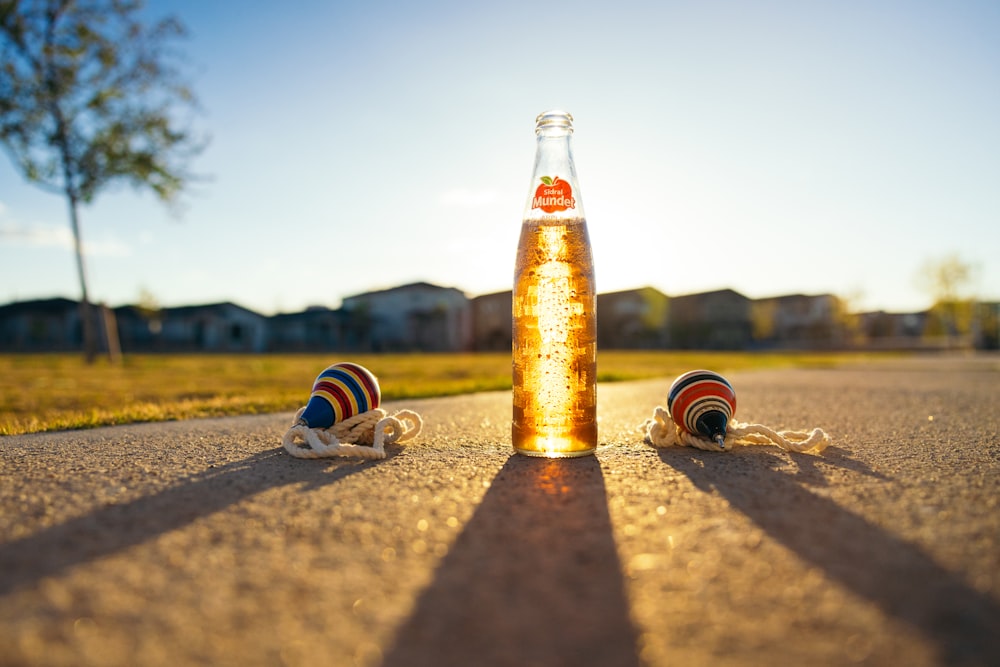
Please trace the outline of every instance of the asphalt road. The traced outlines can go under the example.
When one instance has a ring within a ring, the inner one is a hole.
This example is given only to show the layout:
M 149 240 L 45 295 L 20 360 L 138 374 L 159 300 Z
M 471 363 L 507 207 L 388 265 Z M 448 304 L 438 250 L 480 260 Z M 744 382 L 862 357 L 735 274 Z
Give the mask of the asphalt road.
M 773 447 L 747 447 L 724 453 L 646 446 L 636 428 L 664 400 L 670 379 L 600 386 L 601 447 L 596 457 L 562 461 L 523 458 L 510 450 L 508 392 L 386 405 L 421 413 L 426 431 L 412 444 L 391 447 L 385 461 L 295 460 L 279 447 L 290 415 L 203 420 L 0 438 L 0 665 L 387 665 L 631 666 L 636 665 L 1000 665 L 1000 357 L 922 358 L 851 368 L 767 371 L 729 375 L 738 392 L 738 418 L 780 428 L 823 427 L 835 441 L 822 455 L 790 454 Z

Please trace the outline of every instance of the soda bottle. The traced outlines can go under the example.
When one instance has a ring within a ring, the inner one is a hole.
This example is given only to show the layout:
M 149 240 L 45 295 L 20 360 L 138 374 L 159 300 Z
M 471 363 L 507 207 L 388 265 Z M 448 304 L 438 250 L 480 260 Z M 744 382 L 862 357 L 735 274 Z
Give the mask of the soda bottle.
M 592 251 L 571 148 L 572 116 L 564 111 L 547 111 L 536 118 L 537 149 L 529 194 L 525 208 L 516 261 L 513 295 L 513 406 L 512 439 L 516 452 L 530 456 L 571 457 L 593 454 L 597 444 L 596 395 L 596 295 Z

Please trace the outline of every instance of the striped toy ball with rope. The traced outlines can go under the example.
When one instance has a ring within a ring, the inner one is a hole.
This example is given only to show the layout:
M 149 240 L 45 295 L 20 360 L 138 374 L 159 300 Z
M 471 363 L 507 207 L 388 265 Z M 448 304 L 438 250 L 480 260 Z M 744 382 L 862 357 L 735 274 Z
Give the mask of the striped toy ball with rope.
M 736 396 L 733 387 L 724 377 L 712 371 L 704 370 L 694 370 L 679 376 L 672 384 L 668 393 L 667 407 L 672 419 L 683 430 L 694 435 L 699 435 L 697 424 L 698 418 L 709 412 L 716 411 L 721 412 L 728 421 L 736 411 Z
M 335 424 L 356 415 L 364 413 L 379 407 L 381 397 L 377 377 L 367 369 L 357 364 L 346 362 L 338 362 L 326 368 L 315 380 L 310 398 L 299 419 L 311 428 L 329 428 Z

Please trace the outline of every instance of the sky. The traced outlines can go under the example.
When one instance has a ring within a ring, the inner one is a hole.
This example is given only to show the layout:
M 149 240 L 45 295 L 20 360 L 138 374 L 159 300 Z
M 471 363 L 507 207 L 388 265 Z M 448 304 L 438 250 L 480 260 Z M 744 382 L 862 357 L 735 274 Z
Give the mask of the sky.
M 535 2 L 246 1 L 150 0 L 150 16 L 176 15 L 187 26 L 186 71 L 202 107 L 194 123 L 211 141 L 190 167 L 203 177 L 186 192 L 180 212 L 129 186 L 112 187 L 80 212 L 91 298 L 114 306 L 137 302 L 145 295 L 164 307 L 230 301 L 265 314 L 339 305 L 345 296 L 420 281 L 458 288 L 470 296 L 511 289 L 514 259 L 535 151 L 534 118 L 546 109 L 565 109 L 575 116 L 573 148 L 601 293 L 650 286 L 672 296 L 731 287 L 752 299 L 795 293 L 836 293 L 857 310 L 917 311 L 929 307 L 933 298 L 918 280 L 923 266 L 954 254 L 976 269 L 969 290 L 983 300 L 1000 300 L 1000 2 L 855 0 Z M 0 157 L 0 302 L 80 295 L 65 200 L 26 182 L 5 152 Z

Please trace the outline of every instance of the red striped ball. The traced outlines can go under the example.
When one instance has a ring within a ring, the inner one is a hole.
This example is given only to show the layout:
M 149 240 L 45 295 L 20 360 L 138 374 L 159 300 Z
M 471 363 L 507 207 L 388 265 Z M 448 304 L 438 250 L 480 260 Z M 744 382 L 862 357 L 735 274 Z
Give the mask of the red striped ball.
M 300 418 L 309 428 L 329 428 L 334 424 L 354 416 L 379 407 L 381 398 L 378 380 L 369 370 L 360 365 L 348 362 L 339 362 L 328 367 L 316 378 L 310 399 Z
M 720 426 L 723 437 L 729 420 L 736 411 L 736 397 L 735 392 L 729 381 L 719 374 L 709 370 L 694 370 L 679 376 L 672 384 L 668 393 L 668 409 L 674 422 L 683 430 L 694 435 L 703 435 L 715 438 Z

